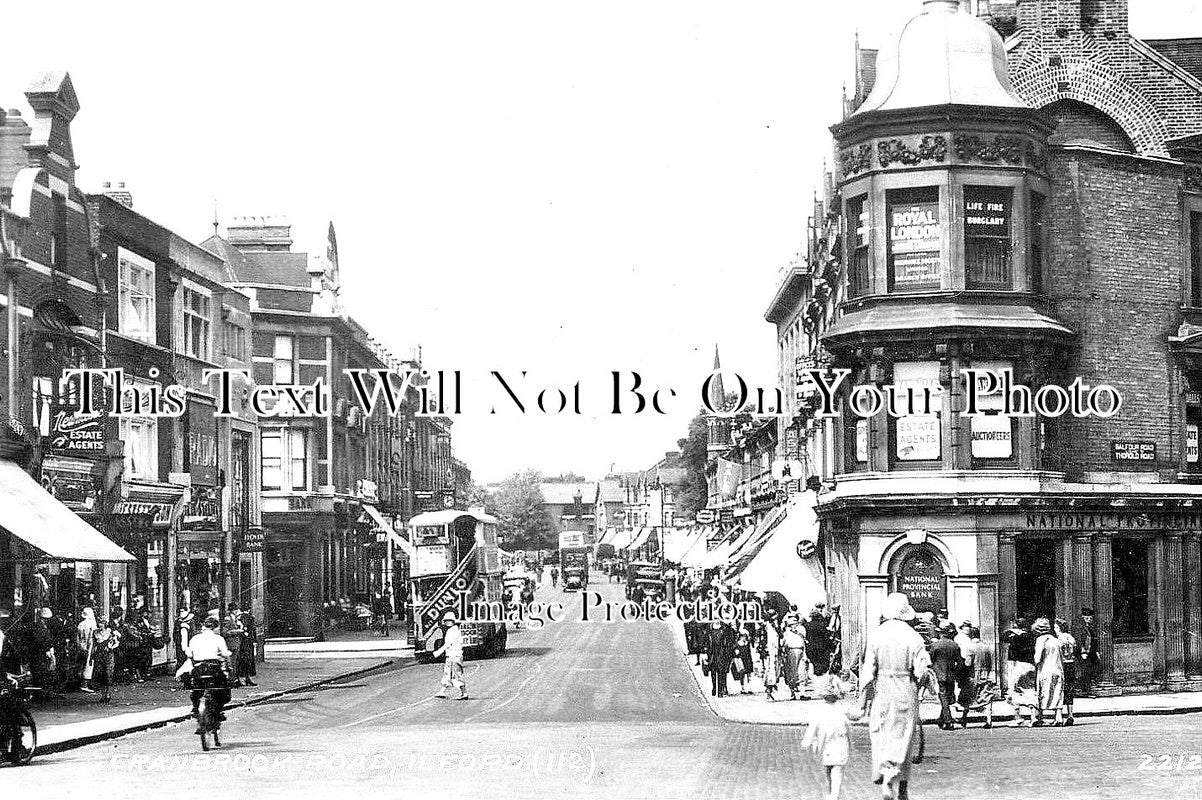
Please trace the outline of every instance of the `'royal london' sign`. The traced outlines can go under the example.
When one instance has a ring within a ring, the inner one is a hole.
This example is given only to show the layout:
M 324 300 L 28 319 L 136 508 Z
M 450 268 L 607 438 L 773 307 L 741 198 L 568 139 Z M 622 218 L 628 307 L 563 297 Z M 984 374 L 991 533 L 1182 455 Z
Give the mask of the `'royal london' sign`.
M 941 267 L 942 227 L 939 217 L 939 207 L 937 202 L 900 205 L 890 208 L 889 239 L 892 285 L 899 290 L 915 290 L 938 289 L 941 285 Z

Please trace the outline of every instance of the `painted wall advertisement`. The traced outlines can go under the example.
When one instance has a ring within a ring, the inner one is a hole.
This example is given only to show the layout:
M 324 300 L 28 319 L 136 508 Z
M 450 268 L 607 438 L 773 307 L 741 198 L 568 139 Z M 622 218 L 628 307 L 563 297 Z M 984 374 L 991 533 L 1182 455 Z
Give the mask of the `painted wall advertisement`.
M 213 486 L 217 484 L 217 465 L 215 407 L 211 404 L 189 397 L 185 427 L 187 466 L 194 484 Z
M 937 202 L 894 205 L 889 208 L 889 245 L 892 284 L 895 289 L 907 291 L 938 289 L 941 285 L 941 265 L 942 229 L 939 217 L 939 206 Z

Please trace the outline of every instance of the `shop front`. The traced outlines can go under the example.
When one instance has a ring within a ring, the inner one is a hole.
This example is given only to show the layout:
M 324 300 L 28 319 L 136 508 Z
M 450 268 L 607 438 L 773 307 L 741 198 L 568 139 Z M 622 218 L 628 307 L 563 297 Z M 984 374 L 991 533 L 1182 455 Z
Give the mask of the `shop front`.
M 1167 494 L 1085 496 L 1062 484 L 1054 494 L 876 498 L 869 504 L 838 496 L 824 498 L 822 514 L 831 584 L 845 609 L 845 648 L 858 653 L 867 631 L 876 626 L 885 596 L 892 591 L 905 592 L 918 613 L 944 614 L 956 624 L 967 621 L 980 626 L 982 640 L 994 645 L 996 657 L 1005 660 L 1001 634 L 1017 618 L 1060 618 L 1078 632 L 1083 624 L 1082 609 L 1093 609 L 1098 658 L 1091 683 L 1098 694 L 1202 689 L 1202 649 L 1197 645 L 1202 628 L 1202 514 L 1191 507 L 1198 498 Z

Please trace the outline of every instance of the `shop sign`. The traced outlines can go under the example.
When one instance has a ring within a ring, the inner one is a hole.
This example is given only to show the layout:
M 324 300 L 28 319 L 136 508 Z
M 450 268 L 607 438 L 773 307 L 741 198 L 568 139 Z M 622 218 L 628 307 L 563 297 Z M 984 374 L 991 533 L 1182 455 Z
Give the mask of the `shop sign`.
M 938 289 L 941 285 L 941 267 L 942 227 L 939 217 L 939 207 L 937 202 L 899 205 L 890 208 L 889 243 L 892 268 L 893 287 L 904 291 Z
M 971 450 L 973 458 L 992 459 L 1009 459 L 1013 456 L 1012 426 L 1011 417 L 999 415 L 972 416 L 971 423 Z
M 170 525 L 174 503 L 139 502 L 135 501 L 120 501 L 114 508 L 114 515 L 148 515 L 154 524 Z
M 143 513 L 131 513 L 127 514 L 114 514 L 110 516 L 105 531 L 114 542 L 121 546 L 145 546 L 159 534 L 154 525 L 154 518 L 151 514 Z
M 250 552 L 260 552 L 264 550 L 265 544 L 265 530 L 260 527 L 252 527 L 242 531 L 235 531 L 235 546 L 238 551 L 243 553 Z
M 1156 444 L 1151 442 L 1125 441 L 1112 440 L 1112 462 L 1156 462 Z
M 185 432 L 187 467 L 191 475 L 193 485 L 213 486 L 217 483 L 216 426 L 214 405 L 189 397 L 185 422 Z
M 1033 513 L 1025 515 L 1025 528 L 1030 531 L 1059 531 L 1063 530 L 1096 531 L 1145 531 L 1168 530 L 1202 530 L 1202 512 L 1193 511 L 1187 512 L 1161 511 L 1144 512 L 1129 510 L 1120 512 L 1112 511 L 1065 513 Z
M 869 421 L 866 419 L 858 419 L 855 424 L 855 457 L 857 462 L 866 463 L 869 459 Z
M 102 455 L 106 448 L 106 417 L 99 413 L 89 414 L 74 413 L 65 406 L 57 406 L 52 412 L 50 436 L 50 448 L 57 452 L 80 454 Z
M 1186 404 L 1195 406 L 1202 405 L 1202 391 L 1190 390 L 1185 393 L 1185 400 Z
M 734 521 L 734 509 L 730 507 L 719 509 L 719 521 L 723 524 L 728 524 Z
M 915 550 L 905 558 L 896 579 L 896 591 L 906 594 L 913 609 L 919 612 L 937 612 L 946 607 L 946 583 L 943 570 L 935 554 L 925 547 Z
M 702 509 L 696 512 L 695 519 L 698 524 L 710 524 L 714 522 L 715 518 L 714 510 L 710 509 Z
M 1191 423 L 1186 425 L 1186 459 L 1187 463 L 1199 463 L 1199 425 Z

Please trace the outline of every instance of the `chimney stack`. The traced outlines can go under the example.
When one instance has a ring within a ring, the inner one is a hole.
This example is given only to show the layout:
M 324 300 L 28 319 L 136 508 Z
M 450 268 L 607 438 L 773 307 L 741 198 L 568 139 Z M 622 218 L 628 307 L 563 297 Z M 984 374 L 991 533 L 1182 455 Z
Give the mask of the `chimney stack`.
M 124 181 L 116 182 L 115 186 L 112 182 L 106 181 L 102 187 L 102 194 L 112 199 L 127 208 L 132 209 L 133 205 L 132 194 L 126 189 L 126 185 Z

